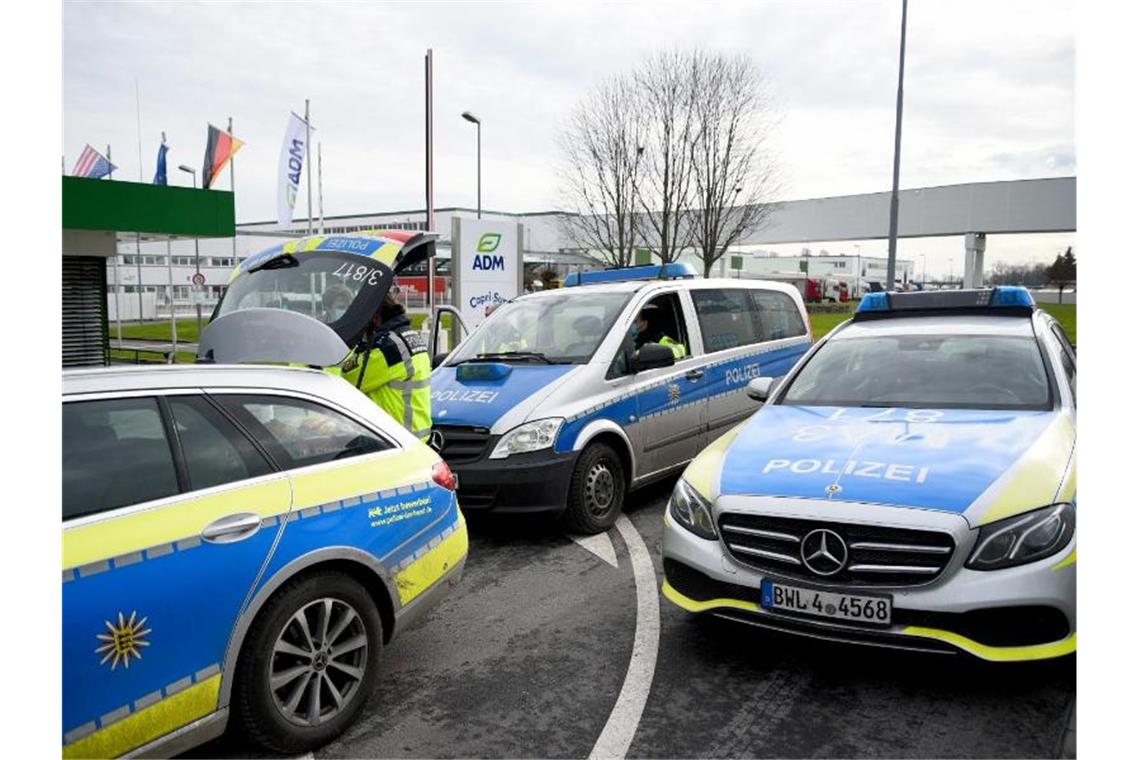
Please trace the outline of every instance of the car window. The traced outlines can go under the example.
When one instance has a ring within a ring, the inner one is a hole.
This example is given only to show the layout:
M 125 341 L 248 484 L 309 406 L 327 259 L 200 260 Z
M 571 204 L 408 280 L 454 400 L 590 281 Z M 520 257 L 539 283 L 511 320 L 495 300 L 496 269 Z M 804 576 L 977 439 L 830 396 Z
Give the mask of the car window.
M 168 399 L 189 480 L 189 486 L 193 491 L 264 475 L 271 471 L 270 465 L 257 451 L 250 441 L 203 398 L 178 396 Z
M 667 338 L 683 347 L 684 351 L 682 358 L 690 357 L 692 349 L 679 296 L 675 291 L 658 295 L 647 302 L 639 309 L 633 322 L 626 326 L 625 337 L 614 358 L 607 373 L 607 380 L 632 372 L 631 360 L 639 342 L 661 342 L 662 338 Z M 645 335 L 641 335 L 638 326 L 641 316 L 647 316 Z
M 1053 335 L 1060 349 L 1059 353 L 1061 361 L 1066 377 L 1066 379 L 1074 395 L 1076 391 L 1076 372 L 1075 349 L 1069 341 L 1064 331 L 1058 323 L 1053 323 L 1050 328 Z
M 1028 337 L 981 335 L 884 335 L 826 341 L 791 382 L 781 401 L 788 404 L 850 406 L 1041 410 L 1051 408 L 1052 399 L 1044 362 L 1036 340 Z
M 300 467 L 363 455 L 391 448 L 390 444 L 360 424 L 340 413 L 318 404 L 301 399 L 272 396 L 243 396 L 218 395 L 217 399 L 246 425 L 250 431 L 280 462 L 282 467 Z
M 174 459 L 157 401 L 153 398 L 130 398 L 64 403 L 63 408 L 62 452 L 63 456 L 63 486 L 62 513 L 65 520 L 166 497 L 180 493 Z
M 759 322 L 762 340 L 777 340 L 785 338 L 803 336 L 807 332 L 800 313 L 793 299 L 784 293 L 765 290 L 751 290 L 750 292 L 756 316 Z
M 706 352 L 713 352 L 756 343 L 764 339 L 755 303 L 748 289 L 696 289 L 691 292 L 703 336 Z

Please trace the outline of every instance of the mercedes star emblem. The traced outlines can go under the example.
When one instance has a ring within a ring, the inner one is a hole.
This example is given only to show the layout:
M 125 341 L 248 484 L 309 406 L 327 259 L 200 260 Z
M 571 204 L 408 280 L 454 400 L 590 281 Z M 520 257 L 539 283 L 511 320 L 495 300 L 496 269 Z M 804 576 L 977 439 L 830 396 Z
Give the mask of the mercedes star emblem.
M 834 575 L 845 567 L 848 559 L 848 550 L 842 538 L 836 533 L 828 529 L 817 529 L 810 532 L 801 540 L 801 557 L 806 567 L 817 575 L 824 576 Z
M 433 429 L 430 434 L 429 443 L 430 447 L 438 452 L 443 450 L 445 440 L 441 431 L 437 429 Z

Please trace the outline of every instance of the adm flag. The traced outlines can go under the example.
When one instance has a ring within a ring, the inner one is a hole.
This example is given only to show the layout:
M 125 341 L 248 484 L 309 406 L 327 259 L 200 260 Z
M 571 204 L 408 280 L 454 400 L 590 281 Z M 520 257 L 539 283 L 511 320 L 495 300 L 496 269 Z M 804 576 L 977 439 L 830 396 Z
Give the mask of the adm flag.
M 87 144 L 78 159 L 73 169 L 73 176 L 98 179 L 109 174 L 118 167 L 114 165 L 100 153 Z
M 278 208 L 278 223 L 284 225 L 290 224 L 293 219 L 293 212 L 298 191 L 307 150 L 306 142 L 308 133 L 305 120 L 291 111 L 281 150 L 279 162 L 279 175 L 277 204 Z
M 227 163 L 245 143 L 213 125 L 208 125 L 208 135 L 202 173 L 202 187 L 206 189 L 210 188 Z

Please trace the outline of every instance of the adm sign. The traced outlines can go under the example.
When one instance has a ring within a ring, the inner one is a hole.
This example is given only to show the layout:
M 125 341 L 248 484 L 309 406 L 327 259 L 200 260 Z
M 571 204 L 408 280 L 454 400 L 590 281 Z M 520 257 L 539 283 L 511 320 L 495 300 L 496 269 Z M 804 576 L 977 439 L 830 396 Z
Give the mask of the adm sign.
M 452 223 L 453 285 L 456 305 L 460 310 L 463 322 L 469 329 L 473 329 L 483 321 L 490 309 L 521 294 L 523 273 L 521 241 L 521 225 L 514 222 L 492 221 L 454 217 Z

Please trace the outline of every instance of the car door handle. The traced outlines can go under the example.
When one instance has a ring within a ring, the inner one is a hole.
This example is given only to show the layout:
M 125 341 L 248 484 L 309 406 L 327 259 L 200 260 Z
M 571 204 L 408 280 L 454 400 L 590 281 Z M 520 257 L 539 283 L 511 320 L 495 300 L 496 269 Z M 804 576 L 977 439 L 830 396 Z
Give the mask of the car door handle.
M 236 513 L 218 519 L 206 526 L 201 533 L 203 540 L 213 543 L 233 543 L 253 536 L 260 528 L 262 520 L 260 515 L 253 513 Z
M 693 369 L 686 372 L 685 377 L 689 380 L 695 382 L 701 379 L 705 374 L 704 370 L 700 369 Z

